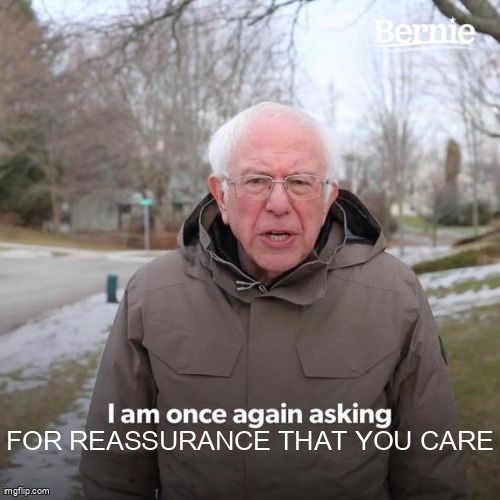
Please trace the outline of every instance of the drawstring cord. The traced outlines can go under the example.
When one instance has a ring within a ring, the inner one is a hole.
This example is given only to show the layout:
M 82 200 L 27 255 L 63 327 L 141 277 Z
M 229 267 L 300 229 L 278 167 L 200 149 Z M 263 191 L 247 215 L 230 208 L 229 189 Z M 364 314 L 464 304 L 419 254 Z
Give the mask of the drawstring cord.
M 236 280 L 235 283 L 237 287 L 236 290 L 239 291 L 245 291 L 257 286 L 259 290 L 262 293 L 266 293 L 267 289 L 265 285 L 257 281 L 249 282 L 240 280 Z

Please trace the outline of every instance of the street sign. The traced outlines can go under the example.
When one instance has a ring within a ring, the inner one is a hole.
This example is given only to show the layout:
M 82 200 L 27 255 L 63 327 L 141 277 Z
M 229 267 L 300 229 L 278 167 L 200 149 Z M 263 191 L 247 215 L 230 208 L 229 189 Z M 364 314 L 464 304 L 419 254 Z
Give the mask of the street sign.
M 142 200 L 140 202 L 141 205 L 146 206 L 152 206 L 154 204 L 154 200 L 151 198 L 142 198 Z

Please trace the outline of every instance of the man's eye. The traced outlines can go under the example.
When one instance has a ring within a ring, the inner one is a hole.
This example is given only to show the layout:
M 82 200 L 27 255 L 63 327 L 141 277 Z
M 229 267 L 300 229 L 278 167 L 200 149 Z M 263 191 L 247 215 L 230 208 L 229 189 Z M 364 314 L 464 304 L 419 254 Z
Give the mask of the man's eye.
M 293 179 L 288 179 L 289 184 L 294 187 L 308 187 L 312 185 L 312 181 L 310 179 L 304 178 L 291 178 Z
M 265 185 L 269 182 L 266 178 L 262 177 L 248 177 L 243 180 L 243 184 L 249 186 L 256 186 Z

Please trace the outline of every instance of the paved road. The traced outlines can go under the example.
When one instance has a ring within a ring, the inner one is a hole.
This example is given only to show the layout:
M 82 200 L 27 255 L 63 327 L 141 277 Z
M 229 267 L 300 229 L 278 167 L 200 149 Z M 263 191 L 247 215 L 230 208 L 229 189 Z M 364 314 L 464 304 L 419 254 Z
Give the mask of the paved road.
M 37 254 L 23 246 L 22 250 L 26 252 L 24 258 L 21 250 L 0 250 L 0 334 L 5 334 L 29 320 L 59 306 L 75 302 L 88 296 L 105 290 L 106 277 L 109 273 L 118 275 L 118 286 L 122 288 L 136 269 L 145 262 L 115 260 L 107 258 L 105 254 L 100 255 L 95 252 L 66 254 L 53 257 L 46 251 L 38 250 Z

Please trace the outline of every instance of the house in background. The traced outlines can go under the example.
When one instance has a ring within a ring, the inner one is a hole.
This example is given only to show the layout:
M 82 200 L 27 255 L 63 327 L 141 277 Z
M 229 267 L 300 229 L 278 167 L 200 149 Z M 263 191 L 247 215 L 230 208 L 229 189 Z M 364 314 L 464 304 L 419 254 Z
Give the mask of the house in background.
M 132 221 L 137 217 L 142 217 L 142 207 L 137 205 L 137 193 L 129 189 L 117 189 L 115 190 L 97 190 L 82 196 L 71 204 L 70 209 L 71 232 L 115 232 L 129 231 Z
M 143 231 L 144 217 L 144 208 L 141 202 L 144 197 L 154 198 L 152 191 L 146 190 L 144 194 L 132 189 L 99 189 L 75 199 L 70 205 L 69 210 L 70 232 L 98 232 L 139 233 Z M 208 192 L 206 180 L 211 170 L 207 165 L 201 174 L 194 176 L 192 171 L 178 169 L 172 176 L 163 203 L 159 204 L 156 201 L 150 210 L 150 228 L 160 232 L 167 230 L 176 231 L 194 208 Z M 162 216 L 157 220 L 158 215 Z

